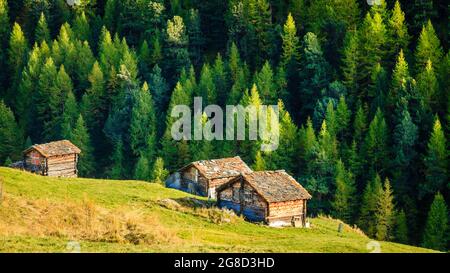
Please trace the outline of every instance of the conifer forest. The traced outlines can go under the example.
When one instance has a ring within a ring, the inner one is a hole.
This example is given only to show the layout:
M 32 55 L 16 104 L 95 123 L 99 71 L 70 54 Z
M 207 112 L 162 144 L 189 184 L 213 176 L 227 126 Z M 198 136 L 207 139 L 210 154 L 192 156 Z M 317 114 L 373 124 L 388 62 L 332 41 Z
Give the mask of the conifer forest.
M 308 213 L 314 215 L 330 215 L 363 230 L 371 238 L 421 246 L 444 251 L 449 249 L 450 168 L 449 163 L 450 99 L 449 2 L 443 0 L 78 0 L 0 0 L 0 164 L 5 166 L 22 159 L 22 151 L 33 144 L 68 139 L 82 150 L 78 166 L 80 176 L 91 178 L 124 179 L 163 181 L 165 176 L 192 161 L 239 156 L 254 170 L 284 169 L 305 187 L 313 197 L 308 206 Z M 247 140 L 177 141 L 171 137 L 171 127 L 176 120 L 170 113 L 175 105 L 192 105 L 194 97 L 202 97 L 204 105 L 278 105 L 280 110 L 279 148 L 271 152 L 259 151 L 260 142 Z

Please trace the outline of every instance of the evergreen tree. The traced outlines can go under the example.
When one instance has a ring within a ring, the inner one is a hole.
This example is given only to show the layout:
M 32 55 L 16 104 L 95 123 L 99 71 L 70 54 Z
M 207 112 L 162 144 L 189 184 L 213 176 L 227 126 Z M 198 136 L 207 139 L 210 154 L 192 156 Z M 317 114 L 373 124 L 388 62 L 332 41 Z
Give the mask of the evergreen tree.
M 353 128 L 354 132 L 353 137 L 354 135 L 354 141 L 356 141 L 356 143 L 361 143 L 363 142 L 363 138 L 367 129 L 367 114 L 364 108 L 360 105 L 357 108 L 353 124 Z
M 0 65 L 2 68 L 5 67 L 7 58 L 7 51 L 6 51 L 8 44 L 8 40 L 10 32 L 9 17 L 9 11 L 8 4 L 7 0 L 0 0 Z M 5 88 L 5 82 L 7 74 L 7 69 L 0 69 L 0 89 Z M 0 96 L 3 96 L 5 94 L 0 93 Z
M 223 60 L 220 53 L 218 53 L 216 59 L 212 68 L 212 74 L 216 90 L 217 98 L 217 104 L 223 106 L 224 106 L 226 102 L 227 92 L 229 88 L 228 85 L 228 80 L 225 69 Z
M 376 11 L 372 16 L 369 12 L 366 16 L 358 32 L 360 47 L 358 75 L 358 86 L 361 90 L 360 97 L 365 98 L 366 96 L 367 88 L 370 82 L 370 78 L 371 72 L 377 63 L 381 63 L 384 58 L 386 53 L 387 33 L 385 24 L 383 22 L 382 16 Z
M 390 90 L 388 97 L 388 107 L 393 108 L 399 101 L 400 97 L 405 96 L 406 85 L 410 78 L 409 74 L 408 65 L 406 61 L 402 49 L 398 55 L 398 59 L 392 74 L 392 80 Z
M 273 72 L 270 65 L 268 61 L 266 61 L 260 72 L 255 75 L 255 83 L 257 87 L 263 103 L 268 105 L 272 105 L 277 102 L 278 95 L 276 92 L 276 87 L 274 83 L 274 77 Z
M 164 60 L 165 74 L 167 79 L 168 79 L 173 83 L 177 78 L 180 74 L 183 68 L 187 70 L 191 64 L 190 62 L 188 48 L 188 38 L 185 27 L 182 17 L 178 16 L 174 16 L 173 18 L 168 20 L 165 38 L 166 47 L 164 51 L 165 55 Z
M 402 210 L 396 215 L 395 234 L 395 241 L 399 243 L 405 244 L 409 244 L 408 231 L 408 227 L 407 220 L 405 212 Z
M 95 169 L 94 160 L 92 153 L 92 146 L 89 133 L 84 123 L 83 117 L 80 114 L 71 133 L 70 139 L 76 146 L 80 148 L 81 152 L 78 164 L 79 175 L 83 177 L 88 177 L 92 175 Z
M 336 167 L 335 188 L 336 188 L 334 196 L 332 203 L 332 207 L 333 211 L 335 217 L 342 220 L 347 223 L 351 223 L 353 215 L 355 202 L 354 204 L 354 195 L 356 191 L 354 183 L 354 179 L 352 173 L 346 170 L 344 165 L 342 161 L 338 160 Z
M 380 109 L 378 109 L 375 116 L 369 126 L 369 129 L 365 139 L 365 151 L 368 163 L 368 170 L 374 173 L 383 173 L 387 171 L 389 157 L 388 156 L 388 129 L 383 115 Z
M 204 64 L 201 71 L 200 79 L 196 95 L 202 97 L 204 105 L 216 104 L 217 100 L 217 92 L 213 77 L 210 66 L 208 64 Z
M 375 216 L 376 218 L 376 236 L 377 240 L 387 241 L 391 239 L 393 234 L 394 214 L 394 210 L 393 195 L 389 180 L 386 178 L 383 189 L 380 193 L 381 193 L 377 198 L 377 207 Z
M 142 155 L 140 155 L 135 167 L 134 174 L 134 179 L 139 180 L 146 181 L 150 181 L 150 174 L 151 176 L 149 162 L 146 156 Z
M 10 73 L 10 90 L 7 99 L 11 101 L 18 85 L 21 77 L 22 71 L 26 63 L 28 51 L 28 43 L 26 38 L 19 24 L 15 23 L 12 31 L 10 36 L 8 54 L 8 66 Z
M 114 144 L 114 148 L 113 153 L 110 160 L 112 163 L 109 170 L 108 175 L 111 179 L 122 179 L 124 175 L 124 171 L 123 166 L 124 162 L 123 149 L 123 143 L 121 139 L 120 139 L 115 143 Z
M 300 51 L 299 44 L 299 39 L 297 36 L 297 31 L 296 27 L 295 22 L 290 12 L 289 14 L 283 28 L 282 41 L 282 47 L 283 49 L 281 59 L 281 63 L 284 65 L 288 65 L 299 60 L 300 54 L 299 49 Z
M 442 195 L 438 192 L 435 196 L 430 208 L 427 219 L 423 237 L 423 241 L 422 246 L 428 248 L 444 251 L 446 250 L 448 237 L 447 233 L 448 227 L 448 208 Z
M 433 65 L 438 66 L 443 58 L 443 51 L 441 46 L 440 41 L 436 34 L 435 30 L 430 20 L 429 19 L 427 24 L 423 26 L 417 44 L 415 52 L 415 62 L 416 66 L 415 67 L 417 72 L 421 71 L 427 64 L 429 59 Z
M 198 10 L 194 9 L 189 9 L 187 17 L 187 32 L 189 40 L 189 55 L 193 65 L 197 67 L 201 64 L 204 44 L 205 43 L 201 29 L 201 22 Z
M 154 103 L 147 84 L 145 82 L 141 90 L 137 90 L 134 94 L 130 128 L 131 147 L 135 156 L 144 156 L 148 166 L 153 159 L 154 152 L 156 149 L 156 119 Z M 141 165 L 145 162 L 141 162 Z
M 91 30 L 90 25 L 86 16 L 85 12 L 83 12 L 75 18 L 73 26 L 73 31 L 75 35 L 76 38 L 82 41 L 86 41 L 90 42 L 91 40 Z
M 0 101 L 0 163 L 2 166 L 6 159 L 6 158 L 19 159 L 21 148 L 22 137 L 14 116 L 10 108 L 5 105 L 3 101 Z
M 377 208 L 377 204 L 379 197 L 383 195 L 383 189 L 380 176 L 377 174 L 374 179 L 368 182 L 364 190 L 361 202 L 359 219 L 358 222 L 358 226 L 370 237 L 374 237 L 376 234 L 376 230 L 377 220 L 376 216 Z
M 266 164 L 262 154 L 261 151 L 258 151 L 256 154 L 252 168 L 255 171 L 262 171 L 266 170 Z
M 301 113 L 308 116 L 313 113 L 313 109 L 317 99 L 321 97 L 321 91 L 329 85 L 329 72 L 330 68 L 324 57 L 318 40 L 316 35 L 312 33 L 307 33 L 304 37 L 303 53 L 300 68 L 300 98 L 302 102 Z
M 356 98 L 360 95 L 358 92 L 358 81 L 359 55 L 359 42 L 357 33 L 354 31 L 348 31 L 345 38 L 343 47 L 342 58 L 342 63 L 341 67 L 344 85 L 346 86 L 352 96 Z
M 344 96 L 340 96 L 336 111 L 336 133 L 339 138 L 340 141 L 346 141 L 347 132 L 349 132 L 348 127 L 350 123 L 351 113 L 351 112 L 347 105 L 346 100 Z
M 165 180 L 169 174 L 168 170 L 164 168 L 164 162 L 162 158 L 160 157 L 158 157 L 155 161 L 154 166 L 153 164 L 152 176 L 151 178 L 153 182 L 160 184 L 163 184 Z
M 425 175 L 426 183 L 421 185 L 421 195 L 423 196 L 427 194 L 434 194 L 440 190 L 444 190 L 448 181 L 448 169 L 447 171 L 448 163 L 448 152 L 446 146 L 446 139 L 440 121 L 438 117 L 436 117 L 435 120 L 432 133 L 428 142 L 426 155 L 424 159 L 425 168 Z
M 429 59 L 426 65 L 417 76 L 417 90 L 419 93 L 419 95 L 423 100 L 424 105 L 426 109 L 434 109 L 438 105 L 439 95 L 439 91 L 438 93 L 439 88 L 437 78 L 432 63 Z
M 35 32 L 35 42 L 40 43 L 44 41 L 48 44 L 51 40 L 50 31 L 48 27 L 47 21 L 45 16 L 44 13 L 41 13 Z
M 409 43 L 410 37 L 408 33 L 408 29 L 405 20 L 405 14 L 402 10 L 398 0 L 395 3 L 388 22 L 389 44 L 389 53 L 388 58 L 391 59 L 399 53 L 401 49 L 407 50 Z
M 71 137 L 71 133 L 76 124 L 79 114 L 77 103 L 75 97 L 72 92 L 73 91 L 69 91 L 69 93 L 67 94 L 63 109 L 63 111 L 61 121 L 61 132 L 60 136 L 65 139 L 69 139 Z
M 431 19 L 435 19 L 437 12 L 433 4 L 433 0 L 414 0 L 412 6 L 412 10 L 411 14 L 413 14 L 413 25 L 416 30 L 419 31 L 422 26 L 428 21 Z

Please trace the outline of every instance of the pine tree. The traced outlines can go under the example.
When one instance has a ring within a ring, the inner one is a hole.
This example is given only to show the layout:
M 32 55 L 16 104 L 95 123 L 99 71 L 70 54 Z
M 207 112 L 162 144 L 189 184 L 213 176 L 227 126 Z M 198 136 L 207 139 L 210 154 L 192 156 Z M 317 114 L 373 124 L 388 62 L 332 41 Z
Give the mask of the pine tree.
M 360 50 L 359 47 L 359 42 L 357 32 L 353 31 L 348 31 L 345 38 L 343 47 L 342 58 L 342 63 L 341 67 L 343 78 L 343 82 L 349 91 L 350 94 L 355 98 L 360 96 L 358 88 L 358 79 L 359 55 Z
M 354 135 L 354 141 L 356 141 L 356 143 L 361 143 L 363 142 L 363 138 L 367 129 L 367 114 L 364 108 L 360 105 L 357 108 L 353 124 L 353 128 L 354 132 L 353 137 Z
M 370 237 L 374 237 L 376 234 L 376 221 L 377 203 L 379 198 L 383 193 L 383 189 L 380 176 L 377 174 L 374 179 L 368 182 L 364 190 L 361 202 L 359 219 L 358 222 L 358 226 Z
M 352 173 L 346 170 L 344 165 L 342 161 L 338 160 L 336 167 L 335 185 L 336 191 L 335 189 L 334 197 L 332 202 L 332 206 L 333 212 L 335 217 L 342 220 L 347 223 L 351 223 L 355 207 L 354 206 L 354 195 L 356 191 L 354 183 L 354 179 Z
M 389 51 L 390 53 L 388 57 L 390 59 L 397 55 L 402 49 L 407 50 L 409 43 L 410 37 L 408 33 L 408 29 L 405 20 L 405 14 L 402 10 L 398 0 L 395 3 L 388 22 L 389 44 Z
M 276 92 L 276 88 L 274 82 L 274 75 L 270 65 L 268 61 L 266 61 L 262 68 L 260 72 L 255 75 L 255 83 L 257 87 L 263 103 L 268 105 L 272 105 L 277 102 L 278 95 Z
M 388 129 L 383 115 L 380 109 L 378 109 L 375 116 L 369 126 L 369 129 L 365 139 L 365 151 L 368 163 L 368 170 L 374 173 L 384 173 L 387 169 L 389 156 L 388 158 Z
M 434 109 L 438 105 L 439 95 L 439 88 L 437 79 L 432 62 L 429 59 L 426 65 L 417 76 L 417 90 L 419 94 L 423 100 L 424 106 L 428 109 Z
M 124 175 L 124 171 L 123 166 L 124 162 L 123 149 L 123 143 L 121 139 L 120 139 L 115 143 L 114 144 L 114 150 L 110 160 L 112 163 L 109 170 L 108 175 L 111 179 L 122 179 Z
M 443 51 L 440 42 L 439 38 L 437 36 L 433 26 L 430 20 L 427 21 L 429 22 L 425 25 L 423 27 L 418 40 L 415 52 L 415 64 L 416 64 L 415 68 L 417 73 L 423 69 L 427 64 L 429 59 L 433 65 L 438 66 L 443 58 Z
M 339 99 L 339 102 L 337 106 L 336 113 L 336 134 L 341 137 L 339 137 L 340 142 L 341 141 L 346 141 L 346 136 L 348 131 L 349 133 L 348 127 L 350 123 L 351 114 L 351 110 L 348 108 L 345 97 L 341 95 Z
M 153 161 L 153 156 L 156 149 L 156 116 L 154 103 L 150 92 L 147 83 L 144 83 L 142 89 L 135 92 L 133 102 L 134 102 L 131 115 L 130 128 L 131 147 L 135 156 L 144 156 L 146 161 Z M 152 163 L 147 162 L 147 165 Z
M 37 26 L 35 30 L 35 42 L 40 43 L 44 41 L 48 44 L 51 40 L 50 34 L 50 30 L 49 30 L 46 18 L 44 14 L 45 13 L 41 13 Z
M 7 51 L 6 49 L 8 45 L 8 40 L 10 32 L 9 17 L 9 10 L 7 0 L 0 0 L 0 65 L 2 68 L 6 66 L 7 55 Z M 6 80 L 7 72 L 3 68 L 0 72 L 0 90 L 6 87 L 4 81 Z M 0 96 L 4 96 L 4 94 L 0 92 Z
M 370 79 L 371 81 L 369 85 L 369 89 L 368 93 L 369 101 L 371 101 L 370 108 L 370 114 L 374 114 L 378 108 L 382 109 L 386 109 L 387 105 L 387 99 L 394 101 L 388 95 L 390 85 L 387 72 L 381 65 L 380 63 L 377 63 L 371 73 Z M 406 84 L 401 85 L 405 86 Z M 394 90 L 397 91 L 399 90 Z
M 289 14 L 283 28 L 282 41 L 282 45 L 283 49 L 281 59 L 281 63 L 286 66 L 290 64 L 299 60 L 300 54 L 299 49 L 300 51 L 299 44 L 299 39 L 297 36 L 297 31 L 296 27 L 295 22 L 290 12 Z
M 376 236 L 377 240 L 385 241 L 391 239 L 393 234 L 394 214 L 393 192 L 392 191 L 389 180 L 386 178 L 383 189 L 377 199 L 377 207 L 375 217 L 376 215 Z
M 221 54 L 219 53 L 218 53 L 213 66 L 212 68 L 212 72 L 215 88 L 216 86 L 217 100 L 217 104 L 223 106 L 225 105 L 227 96 L 227 92 L 229 88 L 228 85 L 228 78 L 225 69 Z
M 408 225 L 406 216 L 405 212 L 402 210 L 396 215 L 395 234 L 395 241 L 399 243 L 405 244 L 409 244 L 408 231 Z
M 393 108 L 399 101 L 400 97 L 405 96 L 406 85 L 410 78 L 408 67 L 408 65 L 406 61 L 402 49 L 398 55 L 398 59 L 392 74 L 392 80 L 390 90 L 388 97 L 388 107 Z
M 397 196 L 401 199 L 405 194 L 409 194 L 412 187 L 409 175 L 413 172 L 414 164 L 414 160 L 416 156 L 415 145 L 417 144 L 418 136 L 418 128 L 413 122 L 406 105 L 405 105 L 399 109 L 399 118 L 394 130 L 394 147 L 393 151 L 395 155 L 393 162 L 395 173 L 394 187 L 397 193 Z
M 2 166 L 6 159 L 7 158 L 18 159 L 20 155 L 21 147 L 22 137 L 14 116 L 10 108 L 5 105 L 3 101 L 0 101 L 0 163 Z
M 446 139 L 439 118 L 436 116 L 433 128 L 427 147 L 427 151 L 426 155 L 424 159 L 425 168 L 425 175 L 426 183 L 421 185 L 421 195 L 434 194 L 440 190 L 444 190 L 448 181 L 448 169 L 447 171 L 448 163 L 448 154 L 446 146 Z
M 173 18 L 168 20 L 167 25 L 165 40 L 166 46 L 164 51 L 165 55 L 164 60 L 164 64 L 166 76 L 170 81 L 170 82 L 174 82 L 180 74 L 183 68 L 187 70 L 191 63 L 189 58 L 188 45 L 188 38 L 185 27 L 182 17 L 178 16 L 174 16 Z
M 144 155 L 140 155 L 135 167 L 134 174 L 134 178 L 135 180 L 150 181 L 150 177 L 151 173 L 150 172 L 150 168 L 148 159 Z
M 81 152 L 78 164 L 79 175 L 83 177 L 88 177 L 93 175 L 95 168 L 94 159 L 92 153 L 92 146 L 89 134 L 84 122 L 82 115 L 79 115 L 74 128 L 71 133 L 70 139 L 76 146 L 80 148 Z
M 90 25 L 86 16 L 85 12 L 84 11 L 74 19 L 73 30 L 76 38 L 82 41 L 86 41 L 90 42 L 91 40 L 91 32 Z
M 186 26 L 187 24 L 187 32 L 189 39 L 189 48 L 190 58 L 194 66 L 199 66 L 202 60 L 203 48 L 205 43 L 203 34 L 201 30 L 201 23 L 200 16 L 198 10 L 194 9 L 190 9 L 188 12 L 188 16 Z
M 444 251 L 446 250 L 448 237 L 447 235 L 448 225 L 448 208 L 442 195 L 438 192 L 435 196 L 432 204 L 429 211 L 425 228 L 423 236 L 423 241 L 422 246 L 428 248 Z
M 10 90 L 7 99 L 11 100 L 16 90 L 19 83 L 21 77 L 22 71 L 26 63 L 28 52 L 28 43 L 26 38 L 19 24 L 15 23 L 12 31 L 10 36 L 8 54 L 8 66 L 10 73 Z
M 202 97 L 204 105 L 216 104 L 217 100 L 217 92 L 213 77 L 210 66 L 208 64 L 204 64 L 201 71 L 200 80 L 198 85 L 198 89 L 196 95 Z
M 152 176 L 151 178 L 153 182 L 160 184 L 163 184 L 169 173 L 167 169 L 166 168 L 165 170 L 163 158 L 159 157 L 155 160 L 154 166 L 153 164 Z
M 330 80 L 329 77 L 330 67 L 325 59 L 320 45 L 316 35 L 309 32 L 304 37 L 303 53 L 300 68 L 300 98 L 302 102 L 301 112 L 304 115 L 311 115 L 313 111 L 315 103 L 321 96 L 321 91 L 328 86 Z
M 94 143 L 98 144 L 99 137 L 100 131 L 103 126 L 106 119 L 106 116 L 108 109 L 105 86 L 105 81 L 103 72 L 98 62 L 95 62 L 88 78 L 90 85 L 83 96 L 82 100 L 81 109 L 87 125 L 90 131 L 93 138 Z
M 77 103 L 75 97 L 71 91 L 68 92 L 64 105 L 61 121 L 61 131 L 60 136 L 65 139 L 69 139 L 71 135 L 71 133 L 76 124 L 79 114 Z
M 261 151 L 258 151 L 256 154 L 252 168 L 255 171 L 262 171 L 266 170 L 266 164 L 262 154 Z
M 363 89 L 359 92 L 363 92 L 360 96 L 361 98 L 365 98 L 370 79 L 371 72 L 375 65 L 385 59 L 387 38 L 387 31 L 381 15 L 377 11 L 373 15 L 367 14 L 358 32 L 360 47 L 358 75 L 359 88 Z

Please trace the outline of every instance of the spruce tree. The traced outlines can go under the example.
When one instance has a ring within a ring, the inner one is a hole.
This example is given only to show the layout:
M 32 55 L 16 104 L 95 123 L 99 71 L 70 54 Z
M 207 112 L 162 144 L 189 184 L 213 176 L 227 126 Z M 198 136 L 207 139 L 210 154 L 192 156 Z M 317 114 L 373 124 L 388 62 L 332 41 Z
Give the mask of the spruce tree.
M 37 26 L 35 30 L 35 42 L 40 43 L 44 41 L 48 44 L 51 40 L 50 31 L 48 27 L 47 21 L 45 16 L 44 13 L 41 13 Z
M 427 146 L 427 151 L 424 159 L 425 169 L 425 183 L 421 185 L 421 195 L 432 194 L 433 196 L 437 192 L 445 189 L 446 185 L 448 182 L 448 153 L 446 143 L 446 139 L 439 118 L 436 116 L 432 132 L 429 140 Z
M 391 239 L 393 235 L 394 221 L 394 212 L 393 193 L 390 184 L 389 179 L 386 178 L 384 184 L 383 189 L 377 197 L 377 207 L 375 216 L 376 218 L 376 236 L 377 240 L 385 241 Z
M 165 180 L 169 174 L 168 170 L 164 168 L 164 162 L 162 158 L 160 157 L 158 157 L 155 161 L 153 166 L 151 180 L 152 178 L 152 181 L 159 184 L 163 184 L 165 181 Z
M 430 20 L 428 20 L 427 24 L 423 26 L 417 44 L 415 52 L 415 68 L 416 74 L 423 69 L 427 64 L 429 59 L 433 65 L 438 66 L 443 58 L 443 51 L 441 46 L 440 41 Z
M 428 215 L 424 232 L 422 246 L 428 248 L 444 251 L 446 250 L 448 238 L 447 232 L 448 228 L 448 208 L 444 199 L 442 195 L 438 192 L 435 196 L 428 213 Z
M 69 139 L 71 137 L 71 133 L 76 124 L 79 114 L 77 103 L 74 95 L 70 90 L 66 97 L 63 110 L 61 121 L 61 131 L 60 136 L 65 139 Z
M 156 116 L 154 103 L 147 84 L 145 82 L 141 90 L 136 90 L 133 99 L 133 106 L 131 115 L 130 128 L 131 148 L 135 156 L 144 156 L 147 161 L 147 165 L 151 164 L 156 148 Z
M 217 102 L 217 90 L 214 81 L 210 66 L 208 64 L 204 64 L 201 71 L 200 78 L 196 95 L 202 97 L 204 105 L 216 104 Z
M 2 68 L 5 67 L 7 58 L 7 52 L 8 40 L 10 32 L 9 17 L 9 11 L 8 4 L 7 0 L 0 0 L 0 65 Z M 5 89 L 5 82 L 7 74 L 7 69 L 0 69 L 0 89 Z M 4 93 L 0 93 L 0 96 L 4 96 Z
M 372 174 L 377 173 L 382 173 L 386 172 L 389 165 L 388 148 L 388 130 L 386 122 L 382 113 L 380 109 L 378 109 L 375 116 L 370 124 L 365 140 L 365 151 L 368 163 L 368 169 Z
M 420 96 L 423 100 L 424 105 L 427 110 L 435 109 L 438 104 L 438 100 L 440 99 L 439 88 L 437 79 L 435 71 L 431 60 L 428 60 L 426 65 L 420 72 L 417 77 L 417 90 Z
M 409 43 L 410 37 L 408 33 L 408 29 L 405 20 L 405 14 L 402 10 L 398 0 L 395 3 L 388 22 L 389 43 L 389 53 L 388 58 L 392 58 L 398 54 L 401 49 L 407 50 Z
M 408 64 L 405 59 L 404 55 L 403 50 L 400 50 L 396 64 L 392 74 L 392 80 L 389 94 L 387 99 L 388 107 L 392 108 L 398 103 L 400 98 L 406 95 L 405 93 L 407 82 L 409 81 L 410 77 L 409 73 Z
M 274 105 L 277 101 L 278 95 L 276 92 L 276 87 L 274 83 L 274 74 L 268 61 L 266 61 L 259 73 L 255 74 L 255 83 L 257 87 L 263 103 L 267 105 Z
M 254 165 L 253 163 L 252 168 L 254 171 L 262 171 L 266 170 L 266 164 L 262 154 L 261 151 L 258 151 L 256 154 L 254 161 Z
M 7 98 L 8 100 L 12 100 L 14 94 L 18 86 L 21 76 L 23 68 L 25 67 L 28 53 L 28 43 L 24 33 L 23 34 L 21 26 L 17 23 L 15 23 L 12 31 L 10 36 L 8 52 L 8 68 L 10 72 L 10 89 Z
M 3 101 L 0 101 L 0 163 L 2 166 L 6 159 L 7 158 L 18 159 L 20 155 L 21 148 L 21 144 L 23 140 L 19 129 L 12 111 Z
M 399 243 L 405 244 L 409 244 L 408 231 L 408 225 L 406 216 L 405 212 L 402 210 L 396 215 L 395 226 L 395 241 Z
M 377 221 L 376 217 L 377 207 L 377 203 L 379 198 L 383 193 L 383 189 L 380 176 L 378 174 L 369 182 L 368 182 L 364 190 L 361 202 L 359 218 L 358 222 L 358 226 L 370 237 L 375 237 L 376 233 L 376 229 Z
M 145 155 L 140 155 L 136 164 L 134 171 L 134 178 L 135 180 L 150 181 L 151 172 L 150 171 L 149 161 Z
M 356 31 L 348 31 L 345 38 L 342 53 L 342 63 L 341 67 L 343 79 L 343 83 L 347 88 L 352 97 L 356 98 L 360 96 L 358 88 L 358 76 L 359 58 L 360 60 L 359 54 L 360 50 L 358 36 Z
M 79 175 L 83 177 L 88 177 L 94 175 L 95 165 L 94 159 L 92 153 L 92 145 L 91 141 L 90 136 L 84 122 L 82 115 L 79 115 L 77 120 L 75 126 L 72 131 L 70 137 L 71 142 L 80 148 L 81 152 L 78 164 Z
M 118 140 L 118 141 L 113 144 L 113 152 L 110 161 L 111 161 L 111 165 L 109 170 L 107 174 L 111 179 L 122 179 L 124 176 L 124 170 L 123 166 L 124 162 L 123 147 L 123 143 L 121 139 Z
M 336 166 L 335 187 L 335 191 L 333 200 L 331 204 L 332 206 L 334 216 L 339 219 L 347 223 L 351 223 L 355 207 L 354 208 L 355 202 L 354 195 L 356 192 L 354 181 L 352 173 L 346 170 L 344 164 L 341 160 L 338 160 Z

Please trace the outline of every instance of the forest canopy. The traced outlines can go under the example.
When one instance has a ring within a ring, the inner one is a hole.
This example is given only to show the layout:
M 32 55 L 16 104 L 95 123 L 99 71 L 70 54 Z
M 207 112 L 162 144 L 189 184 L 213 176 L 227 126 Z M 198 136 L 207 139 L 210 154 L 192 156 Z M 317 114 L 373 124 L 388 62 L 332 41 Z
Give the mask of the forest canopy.
M 372 238 L 420 245 L 441 250 L 448 250 L 448 220 L 449 182 L 448 133 L 450 129 L 450 107 L 449 2 L 442 0 L 207 0 L 0 0 L 0 165 L 6 165 L 21 159 L 21 151 L 32 144 L 68 138 L 82 150 L 79 166 L 80 176 L 163 181 L 168 171 L 173 171 L 191 161 L 240 155 L 247 164 L 259 170 L 283 169 L 295 177 L 313 196 L 310 207 L 311 214 L 330 214 L 348 223 L 356 224 Z M 169 131 L 174 120 L 169 114 L 175 105 L 192 105 L 194 97 L 201 97 L 206 104 L 278 105 L 280 109 L 280 145 L 275 152 L 261 152 L 256 141 L 174 141 Z

